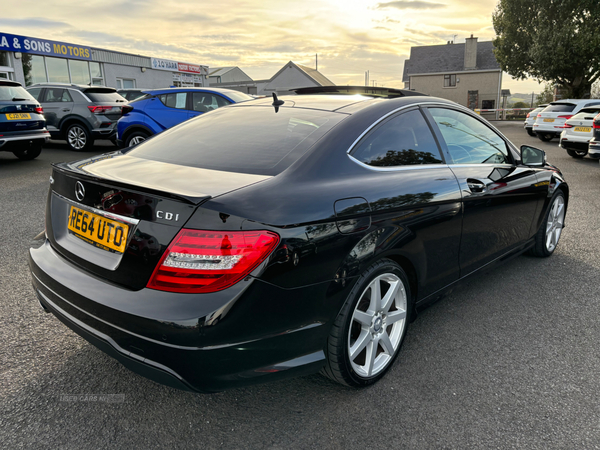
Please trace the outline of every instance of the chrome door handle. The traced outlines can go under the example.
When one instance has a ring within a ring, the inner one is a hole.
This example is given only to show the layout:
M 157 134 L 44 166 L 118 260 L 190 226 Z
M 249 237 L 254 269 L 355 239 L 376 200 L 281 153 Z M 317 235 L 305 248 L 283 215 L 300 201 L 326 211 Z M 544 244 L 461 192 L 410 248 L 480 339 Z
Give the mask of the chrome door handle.
M 472 179 L 467 179 L 467 184 L 471 192 L 478 193 L 484 192 L 486 189 L 486 184 L 478 180 Z

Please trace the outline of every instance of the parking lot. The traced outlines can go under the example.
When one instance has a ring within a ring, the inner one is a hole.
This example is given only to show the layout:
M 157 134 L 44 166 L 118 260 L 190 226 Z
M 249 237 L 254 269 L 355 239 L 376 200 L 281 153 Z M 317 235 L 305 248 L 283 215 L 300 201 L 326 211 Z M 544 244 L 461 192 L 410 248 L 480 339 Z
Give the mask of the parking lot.
M 10 153 L 0 153 L 0 342 L 0 440 L 3 448 L 190 448 L 598 448 L 600 444 L 600 290 L 599 284 L 600 248 L 596 240 L 600 226 L 600 167 L 597 160 L 570 158 L 554 141 L 543 142 L 526 134 L 520 122 L 494 122 L 516 145 L 529 144 L 547 151 L 548 160 L 563 171 L 571 190 L 565 230 L 554 256 L 544 259 L 522 256 L 468 282 L 420 314 L 411 325 L 400 356 L 388 375 L 371 388 L 355 390 L 339 386 L 318 375 L 208 395 L 189 393 L 162 386 L 134 374 L 65 327 L 55 317 L 42 311 L 32 290 L 26 254 L 30 239 L 43 230 L 45 205 L 51 162 L 77 159 L 115 149 L 110 143 L 98 142 L 91 152 L 76 154 L 59 141 L 49 143 L 34 161 L 20 161 Z

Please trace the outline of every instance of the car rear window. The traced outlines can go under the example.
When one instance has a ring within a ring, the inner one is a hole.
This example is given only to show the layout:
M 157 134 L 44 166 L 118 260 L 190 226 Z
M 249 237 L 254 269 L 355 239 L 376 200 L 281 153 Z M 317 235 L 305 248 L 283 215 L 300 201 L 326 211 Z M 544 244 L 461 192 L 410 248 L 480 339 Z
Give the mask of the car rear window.
M 107 102 L 128 102 L 125 98 L 115 91 L 103 89 L 104 90 L 96 89 L 88 89 L 84 91 L 85 95 L 89 97 L 93 102 L 100 102 L 98 103 Z
M 264 175 L 275 175 L 284 170 L 303 155 L 317 140 L 348 115 L 326 111 L 284 107 L 277 110 L 270 106 L 225 107 L 203 115 L 164 132 L 138 145 L 127 153 L 132 156 L 181 165 L 223 171 Z
M 570 120 L 593 120 L 595 116 L 599 114 L 600 112 L 600 108 L 597 109 L 581 111 L 573 116 Z
M 17 99 L 30 100 L 35 101 L 34 97 L 27 92 L 23 87 L 19 86 L 0 86 L 0 101 L 12 101 L 13 99 Z
M 552 104 L 546 107 L 542 112 L 546 113 L 555 112 L 572 112 L 576 105 L 575 104 L 567 103 L 561 103 L 559 104 Z

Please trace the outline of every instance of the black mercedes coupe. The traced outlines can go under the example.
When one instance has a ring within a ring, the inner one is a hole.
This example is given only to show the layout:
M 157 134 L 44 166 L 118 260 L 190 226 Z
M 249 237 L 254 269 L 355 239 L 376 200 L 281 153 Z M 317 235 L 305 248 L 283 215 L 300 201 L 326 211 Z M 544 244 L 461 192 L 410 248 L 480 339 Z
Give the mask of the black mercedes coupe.
M 132 148 L 53 167 L 46 210 L 46 228 L 33 243 L 29 256 L 34 288 L 41 305 L 81 336 L 134 371 L 166 385 L 194 391 L 207 392 L 317 372 L 349 386 L 367 386 L 382 378 L 397 357 L 408 326 L 419 310 L 468 277 L 525 251 L 544 258 L 554 253 L 564 225 L 569 189 L 559 170 L 546 162 L 544 151 L 526 146 L 518 149 L 490 124 L 469 110 L 448 100 L 409 94 L 391 100 L 349 95 L 306 95 L 266 98 L 221 108 L 166 131 Z

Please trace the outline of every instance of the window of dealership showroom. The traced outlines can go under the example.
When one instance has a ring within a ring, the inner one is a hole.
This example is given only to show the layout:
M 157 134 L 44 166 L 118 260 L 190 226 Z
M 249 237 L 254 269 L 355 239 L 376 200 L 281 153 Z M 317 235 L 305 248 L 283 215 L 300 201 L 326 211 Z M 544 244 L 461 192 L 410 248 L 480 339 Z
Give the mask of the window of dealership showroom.
M 87 85 L 104 85 L 104 79 L 101 64 L 96 62 L 62 58 L 23 53 L 22 58 L 23 68 L 26 84 L 27 85 L 44 82 L 52 82 L 69 83 Z
M 7 52 L 0 51 L 0 79 L 8 79 L 8 80 L 12 79 L 13 68 L 11 67 L 10 62 L 9 53 Z

